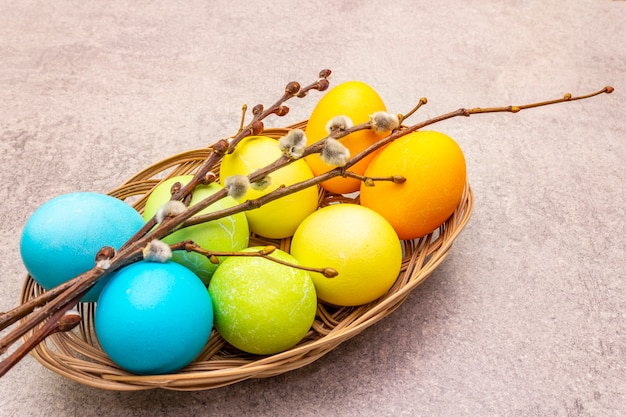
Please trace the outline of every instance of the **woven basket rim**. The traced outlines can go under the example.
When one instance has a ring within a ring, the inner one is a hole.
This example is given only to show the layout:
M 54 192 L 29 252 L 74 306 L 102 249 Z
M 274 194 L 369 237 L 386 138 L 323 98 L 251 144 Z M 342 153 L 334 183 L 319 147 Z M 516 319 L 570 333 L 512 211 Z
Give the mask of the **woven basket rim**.
M 239 352 L 227 344 L 214 330 L 205 349 L 192 364 L 173 374 L 143 376 L 131 374 L 117 367 L 100 349 L 93 330 L 94 304 L 82 304 L 78 307 L 84 319 L 74 332 L 53 335 L 37 346 L 31 353 L 43 366 L 60 375 L 76 382 L 101 389 L 120 391 L 131 391 L 161 388 L 170 390 L 193 391 L 217 388 L 253 378 L 271 377 L 303 367 L 322 357 L 340 344 L 353 337 L 395 311 L 415 288 L 425 281 L 446 258 L 454 242 L 469 220 L 473 207 L 473 192 L 467 181 L 462 198 L 454 213 L 439 229 L 423 238 L 402 242 L 404 256 L 401 273 L 393 287 L 380 299 L 362 306 L 337 308 L 319 303 L 316 319 L 310 333 L 296 346 L 283 352 L 268 356 L 257 356 Z M 211 146 L 173 155 L 147 167 L 108 193 L 123 200 L 136 199 L 131 203 L 141 211 L 147 194 L 160 182 L 172 176 L 192 173 L 211 152 Z M 21 304 L 44 291 L 27 275 L 20 294 Z M 279 138 L 292 129 L 306 127 L 307 120 L 282 128 L 265 129 L 262 135 Z M 274 244 L 283 250 L 288 248 L 291 239 L 276 241 L 251 236 L 262 244 Z M 329 199 L 342 202 L 352 202 L 352 198 L 327 195 L 322 191 L 319 199 L 323 203 Z

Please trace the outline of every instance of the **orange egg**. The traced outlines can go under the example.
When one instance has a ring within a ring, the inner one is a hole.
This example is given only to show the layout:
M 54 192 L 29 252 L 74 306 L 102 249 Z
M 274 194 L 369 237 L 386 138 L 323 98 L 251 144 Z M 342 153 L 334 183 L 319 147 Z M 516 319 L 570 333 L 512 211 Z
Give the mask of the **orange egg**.
M 327 137 L 326 124 L 336 116 L 348 116 L 355 125 L 369 121 L 370 115 L 378 111 L 386 111 L 386 107 L 377 92 L 368 85 L 359 81 L 349 81 L 338 85 L 325 94 L 317 104 L 310 116 L 305 132 L 307 137 L 307 146 Z M 340 139 L 341 143 L 349 149 L 351 157 L 379 140 L 385 135 L 379 135 L 370 130 L 361 130 Z M 321 186 L 330 192 L 340 194 L 350 193 L 359 190 L 360 181 L 353 178 L 336 177 L 322 183 Z M 337 167 L 326 164 L 318 154 L 312 154 L 305 158 L 315 176 L 326 172 Z M 362 175 L 376 154 L 372 154 L 352 166 L 349 170 Z
M 450 217 L 460 202 L 466 182 L 466 165 L 464 155 L 458 144 L 451 138 L 445 134 L 433 131 L 419 131 L 409 134 L 391 143 L 374 159 L 365 172 L 366 177 L 385 177 L 395 175 L 403 175 L 407 180 L 399 185 L 389 181 L 376 181 L 374 186 L 362 185 L 360 189 L 360 204 L 368 207 L 379 213 L 390 222 L 401 239 L 412 239 L 421 237 L 434 231 Z

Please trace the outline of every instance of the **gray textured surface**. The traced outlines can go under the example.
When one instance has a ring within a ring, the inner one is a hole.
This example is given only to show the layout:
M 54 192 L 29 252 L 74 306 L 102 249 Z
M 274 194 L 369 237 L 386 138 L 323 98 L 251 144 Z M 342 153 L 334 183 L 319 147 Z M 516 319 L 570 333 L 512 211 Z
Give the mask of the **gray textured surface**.
M 392 315 L 306 368 L 270 379 L 249 381 L 217 390 L 192 393 L 157 391 L 134 393 L 105 392 L 76 384 L 46 370 L 29 357 L 0 381 L 0 416 L 320 415 L 343 416 L 620 416 L 626 414 L 625 168 L 626 2 L 605 0 L 441 2 L 437 0 L 302 2 L 278 0 L 265 4 L 242 1 L 134 2 L 28 1 L 6 0 L 0 3 L 0 202 L 1 311 L 14 307 L 25 272 L 17 253 L 21 227 L 34 209 L 54 195 L 77 190 L 108 191 L 142 167 L 177 152 L 198 147 L 235 132 L 243 103 L 272 102 L 288 80 L 310 81 L 325 66 L 334 70 L 333 84 L 350 79 L 364 80 L 376 88 L 393 112 L 407 112 L 422 95 L 430 99 L 418 117 L 428 117 L 461 107 L 515 104 L 615 85 L 614 95 L 515 114 L 482 115 L 445 122 L 436 127 L 457 139 L 467 155 L 469 177 L 476 195 L 475 213 L 445 264 Z M 275 126 L 305 119 L 316 98 L 291 104 L 292 113 Z

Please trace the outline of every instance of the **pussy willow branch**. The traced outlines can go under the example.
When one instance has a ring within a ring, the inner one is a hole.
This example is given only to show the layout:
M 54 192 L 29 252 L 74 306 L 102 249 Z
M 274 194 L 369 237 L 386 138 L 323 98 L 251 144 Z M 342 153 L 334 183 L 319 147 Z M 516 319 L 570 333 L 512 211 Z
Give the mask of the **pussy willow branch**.
M 256 251 L 213 251 L 204 249 L 192 241 L 181 241 L 170 246 L 171 251 L 180 250 L 184 250 L 188 252 L 194 252 L 205 256 L 215 263 L 219 263 L 218 257 L 231 257 L 235 256 L 244 257 L 259 257 L 267 259 L 273 262 L 293 268 L 313 272 L 319 273 L 328 278 L 332 278 L 338 275 L 338 272 L 332 268 L 315 268 L 284 261 L 278 258 L 269 256 L 278 249 L 272 245 L 267 245 Z
M 171 197 L 172 200 L 181 200 L 185 199 L 190 195 L 192 190 L 199 184 L 203 182 L 203 179 L 207 177 L 210 171 L 221 159 L 229 147 L 226 140 L 220 140 L 212 146 L 212 152 L 189 183 L 188 182 L 187 187 L 183 186 L 173 193 Z M 145 224 L 126 242 L 121 246 L 120 250 L 125 249 L 130 245 L 146 235 L 157 225 L 156 215 L 147 220 Z
M 288 186 L 282 186 L 256 199 L 246 201 L 238 205 L 228 208 L 198 216 L 192 217 L 182 223 L 181 227 L 186 227 L 225 217 L 240 212 L 243 205 L 245 211 L 256 208 L 282 197 L 321 183 L 329 179 L 339 176 L 345 176 L 348 169 L 373 152 L 402 137 L 425 127 L 452 118 L 462 116 L 468 117 L 473 114 L 504 112 L 517 112 L 526 109 L 588 98 L 604 93 L 610 94 L 614 87 L 607 86 L 601 90 L 586 95 L 573 97 L 569 93 L 559 99 L 515 106 L 508 106 L 484 108 L 477 107 L 469 109 L 463 108 L 435 117 L 419 123 L 398 129 L 350 158 L 345 166 L 336 168 L 307 180 Z M 283 155 L 269 165 L 250 174 L 249 179 L 253 182 L 294 161 Z M 347 129 L 339 135 L 333 134 L 333 138 L 342 137 L 353 132 L 370 128 L 371 124 L 366 122 Z M 325 138 L 307 147 L 304 152 L 304 156 L 320 152 Z
M 302 88 L 298 82 L 292 81 L 286 85 L 283 95 L 278 100 L 266 109 L 261 105 L 256 105 L 253 109 L 253 119 L 247 126 L 239 131 L 230 141 L 224 141 L 217 150 L 214 144 L 214 154 L 217 159 L 221 159 L 225 152 L 231 153 L 240 141 L 247 136 L 257 135 L 262 132 L 264 127 L 263 120 L 273 114 L 281 117 L 287 114 L 289 109 L 284 103 L 295 97 L 304 97 L 312 90 L 324 91 L 328 88 L 329 84 L 328 78 L 331 74 L 331 70 L 325 69 L 318 74 L 318 79 L 314 82 Z M 205 163 L 200 167 L 192 180 L 175 193 L 171 198 L 175 200 L 180 200 L 187 196 L 202 180 L 211 170 L 217 161 L 211 160 Z
M 88 290 L 100 279 L 125 266 L 142 259 L 143 248 L 153 239 L 160 239 L 178 228 L 212 220 L 261 206 L 269 202 L 320 183 L 334 177 L 345 176 L 348 169 L 366 156 L 397 139 L 422 128 L 454 117 L 485 113 L 506 112 L 518 112 L 525 109 L 588 98 L 604 93 L 613 93 L 613 88 L 608 86 L 603 89 L 591 94 L 574 97 L 569 93 L 559 99 L 515 106 L 480 108 L 462 108 L 407 127 L 402 127 L 349 159 L 345 166 L 336 168 L 313 178 L 288 186 L 282 186 L 259 198 L 247 201 L 231 208 L 199 216 L 194 216 L 202 210 L 227 195 L 226 189 L 221 190 L 204 200 L 190 207 L 179 215 L 166 217 L 155 229 L 147 228 L 143 235 L 134 237 L 115 254 L 110 259 L 106 269 L 98 266 L 84 273 L 41 296 L 15 309 L 0 315 L 0 331 L 16 321 L 16 317 L 22 318 L 39 306 L 44 306 L 35 311 L 12 332 L 0 341 L 0 353 L 38 324 L 49 321 L 37 330 L 19 349 L 20 355 L 12 355 L 2 361 L 0 369 L 0 376 L 7 372 L 27 352 L 48 336 L 55 327 L 64 313 L 77 303 Z M 319 82 L 329 75 L 322 72 L 317 82 L 296 92 L 288 88 L 282 98 L 266 111 L 256 108 L 249 130 L 244 129 L 238 135 L 242 135 L 240 139 L 252 133 L 257 135 L 258 121 L 270 114 L 278 114 L 286 111 L 280 107 L 288 98 L 305 95 L 308 89 L 325 89 L 328 82 Z M 248 175 L 251 182 L 257 181 L 272 172 L 292 162 L 291 158 L 283 156 L 267 167 Z M 304 156 L 323 150 L 323 140 L 305 148 Z M 352 127 L 341 134 L 333 134 L 334 138 L 359 130 L 370 128 L 367 123 Z M 217 157 L 210 157 L 203 167 L 208 166 L 207 173 L 215 164 L 214 159 L 220 160 L 224 144 L 221 149 L 215 153 Z M 415 110 L 426 101 L 422 99 Z M 233 146 L 233 140 L 228 149 Z M 199 182 L 202 176 L 198 174 Z
M 2 376 L 41 342 L 51 335 L 56 333 L 69 331 L 76 327 L 80 322 L 81 318 L 77 312 L 63 311 L 58 311 L 50 317 L 50 319 L 40 328 L 38 332 L 21 345 L 5 360 L 0 363 L 0 377 Z
M 142 251 L 145 246 L 151 239 L 145 238 L 144 240 L 132 245 L 123 251 L 121 251 L 110 260 L 110 265 L 107 269 L 97 266 L 73 279 L 71 285 L 65 290 L 61 292 L 54 298 L 50 300 L 40 309 L 32 312 L 28 317 L 1 340 L 0 341 L 0 354 L 5 352 L 7 348 L 33 328 L 51 317 L 60 311 L 67 311 L 79 302 L 82 297 L 101 279 L 113 272 L 123 267 L 138 261 L 142 259 Z M 11 311 L 6 313 L 10 315 Z
M 324 91 L 329 87 L 329 79 L 332 70 L 324 69 L 319 72 L 317 81 L 303 87 L 296 81 L 289 82 L 285 87 L 283 95 L 274 103 L 266 109 L 262 105 L 258 104 L 252 109 L 253 119 L 246 127 L 239 129 L 238 133 L 228 141 L 224 139 L 218 141 L 211 146 L 212 152 L 205 162 L 200 166 L 188 184 L 182 186 L 172 194 L 171 199 L 184 201 L 196 186 L 213 180 L 211 171 L 226 153 L 232 152 L 238 143 L 245 137 L 260 134 L 264 127 L 263 120 L 272 114 L 281 117 L 289 113 L 289 108 L 284 104 L 293 97 L 304 98 L 311 90 Z M 152 216 L 140 230 L 123 245 L 122 249 L 146 235 L 156 224 L 156 217 Z

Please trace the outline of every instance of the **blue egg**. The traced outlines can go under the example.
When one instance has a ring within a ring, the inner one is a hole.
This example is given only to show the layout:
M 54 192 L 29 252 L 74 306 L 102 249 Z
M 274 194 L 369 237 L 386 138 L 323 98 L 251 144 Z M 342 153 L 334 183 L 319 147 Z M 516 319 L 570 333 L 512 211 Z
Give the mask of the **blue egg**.
M 174 372 L 190 363 L 201 351 L 209 339 L 213 324 L 213 307 L 209 293 L 199 277 L 182 265 L 173 262 L 159 263 L 141 261 L 124 268 L 115 273 L 104 287 L 96 305 L 95 320 L 96 335 L 104 352 L 120 367 L 136 374 L 164 374 Z
M 22 232 L 20 243 L 21 258 L 27 270 L 34 280 L 47 290 L 59 285 L 95 267 L 95 256 L 103 246 L 110 246 L 118 249 L 144 225 L 143 217 L 130 205 L 118 199 L 108 195 L 90 192 L 77 192 L 62 195 L 47 201 L 34 212 L 27 221 Z M 81 301 L 94 302 L 105 283 L 104 279 L 88 292 Z

